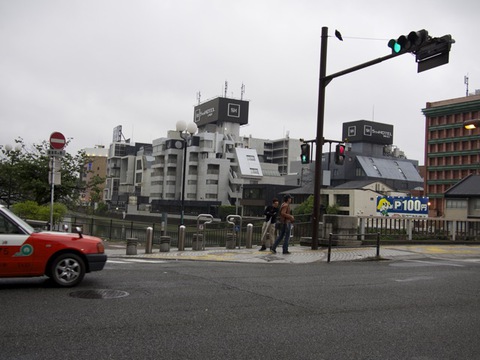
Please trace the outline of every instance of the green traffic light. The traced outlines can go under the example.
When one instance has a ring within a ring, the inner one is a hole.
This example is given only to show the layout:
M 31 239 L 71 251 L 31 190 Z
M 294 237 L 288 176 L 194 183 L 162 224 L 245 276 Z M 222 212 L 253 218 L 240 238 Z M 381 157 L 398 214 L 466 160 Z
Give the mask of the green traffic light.
M 392 53 L 398 54 L 399 53 L 402 51 L 402 47 L 396 40 L 392 39 L 388 42 L 388 48 L 389 46 L 392 50 Z

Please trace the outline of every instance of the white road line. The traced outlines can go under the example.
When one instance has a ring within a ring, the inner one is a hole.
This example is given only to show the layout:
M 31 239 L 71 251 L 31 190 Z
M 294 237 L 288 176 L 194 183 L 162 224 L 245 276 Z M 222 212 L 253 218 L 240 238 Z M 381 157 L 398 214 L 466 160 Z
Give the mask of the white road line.
M 441 260 L 443 261 L 431 261 L 413 260 L 404 260 L 407 262 L 411 262 L 425 264 L 439 266 L 445 266 L 460 267 L 464 267 L 464 265 L 456 264 L 455 264 L 448 262 L 444 259 Z
M 148 263 L 152 264 L 163 263 L 168 262 L 164 260 L 155 260 L 135 259 L 128 259 L 114 260 L 108 259 L 107 261 L 107 265 L 109 263 L 124 264 L 143 263 Z

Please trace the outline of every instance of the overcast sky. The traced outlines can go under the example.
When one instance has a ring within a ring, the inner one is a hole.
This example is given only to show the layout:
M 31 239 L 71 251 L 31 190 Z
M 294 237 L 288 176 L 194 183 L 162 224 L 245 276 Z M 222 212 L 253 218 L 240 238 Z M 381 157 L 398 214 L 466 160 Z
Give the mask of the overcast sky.
M 478 21 L 480 2 L 472 0 L 442 1 L 425 1 L 345 0 L 341 1 L 295 0 L 0 0 L 0 144 L 12 144 L 17 137 L 22 137 L 28 145 L 46 140 L 54 130 L 73 140 L 66 150 L 73 153 L 98 144 L 110 145 L 114 126 L 122 125 L 125 136 L 135 142 L 148 142 L 167 135 L 178 120 L 192 121 L 198 91 L 204 101 L 224 94 L 225 81 L 228 81 L 227 97 L 240 98 L 242 83 L 245 87 L 244 99 L 250 101 L 249 124 L 241 128 L 241 135 L 272 139 L 285 137 L 314 139 L 316 128 L 321 27 L 329 27 L 327 75 L 390 54 L 387 41 L 414 30 L 426 29 L 433 38 L 451 34 L 457 43 L 452 45 L 449 64 L 418 74 L 414 55 L 406 54 L 371 67 L 333 80 L 326 89 L 325 138 L 341 139 L 342 123 L 362 119 L 394 125 L 394 142 L 408 157 L 424 163 L 424 117 L 421 111 L 425 103 L 466 96 L 464 76 L 469 75 L 471 92 L 480 87 L 480 51 L 478 45 Z M 343 43 L 334 37 L 335 28 L 343 34 Z

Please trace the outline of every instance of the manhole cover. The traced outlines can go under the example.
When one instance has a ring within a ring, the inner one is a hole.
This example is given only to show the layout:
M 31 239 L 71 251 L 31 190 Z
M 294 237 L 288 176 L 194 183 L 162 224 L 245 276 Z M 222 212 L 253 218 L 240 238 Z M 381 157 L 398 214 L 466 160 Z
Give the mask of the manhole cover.
M 129 293 L 124 291 L 116 290 L 81 290 L 83 291 L 78 291 L 70 293 L 70 296 L 77 298 L 94 299 L 109 299 L 125 297 L 129 295 Z

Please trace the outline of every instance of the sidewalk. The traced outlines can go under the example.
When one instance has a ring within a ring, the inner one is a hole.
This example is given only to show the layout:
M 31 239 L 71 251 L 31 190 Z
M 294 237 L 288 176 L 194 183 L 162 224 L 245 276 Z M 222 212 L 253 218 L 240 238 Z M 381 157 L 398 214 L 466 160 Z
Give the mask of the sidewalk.
M 313 250 L 309 247 L 297 245 L 289 247 L 290 255 L 282 255 L 281 250 L 274 254 L 269 251 L 259 251 L 259 246 L 254 246 L 251 250 L 244 247 L 240 249 L 210 248 L 195 251 L 190 249 L 180 251 L 176 248 L 170 248 L 170 252 L 161 252 L 155 246 L 151 254 L 146 254 L 143 247 L 137 247 L 137 255 L 126 255 L 126 244 L 112 243 L 106 242 L 106 253 L 109 258 L 130 258 L 176 260 L 211 261 L 257 263 L 310 263 L 320 261 L 327 262 L 327 248 L 319 248 L 319 250 Z M 380 247 L 380 257 L 385 260 L 394 259 L 420 258 L 425 256 L 444 259 L 459 258 L 466 258 L 480 262 L 480 245 L 397 245 Z M 376 257 L 376 247 L 363 247 L 361 248 L 332 248 L 330 261 L 356 261 L 370 259 Z

